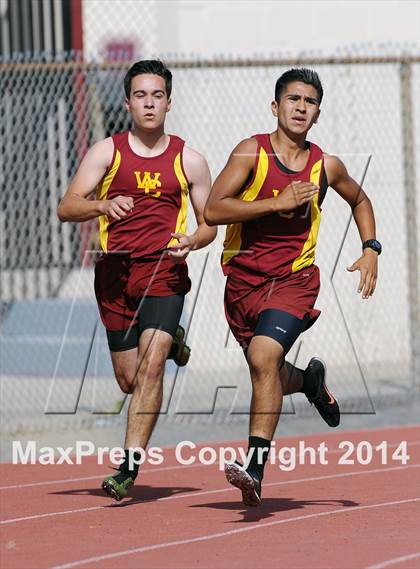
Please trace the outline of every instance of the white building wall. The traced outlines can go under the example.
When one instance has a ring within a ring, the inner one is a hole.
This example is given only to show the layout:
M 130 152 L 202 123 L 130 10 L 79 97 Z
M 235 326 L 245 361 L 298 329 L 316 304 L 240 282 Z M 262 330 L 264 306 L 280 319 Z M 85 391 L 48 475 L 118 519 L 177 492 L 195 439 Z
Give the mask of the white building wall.
M 415 0 L 384 1 L 372 0 L 343 0 L 335 2 L 328 0 L 251 0 L 221 1 L 197 0 L 85 0 L 83 8 L 84 20 L 84 39 L 86 53 L 98 56 L 109 39 L 128 39 L 134 42 L 139 56 L 178 54 L 209 56 L 224 54 L 244 57 L 260 54 L 306 53 L 321 50 L 334 53 L 342 49 L 346 51 L 353 50 L 355 45 L 370 44 L 376 47 L 390 42 L 412 46 L 419 44 L 420 3 Z

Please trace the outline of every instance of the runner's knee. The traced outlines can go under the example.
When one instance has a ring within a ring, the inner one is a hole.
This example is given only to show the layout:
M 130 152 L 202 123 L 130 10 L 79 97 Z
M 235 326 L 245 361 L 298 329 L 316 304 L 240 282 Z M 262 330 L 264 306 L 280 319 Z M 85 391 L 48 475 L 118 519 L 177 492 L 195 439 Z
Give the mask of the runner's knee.
M 260 351 L 254 350 L 248 350 L 247 358 L 251 373 L 255 376 L 262 376 L 274 371 L 278 368 L 278 358 L 269 355 Z
M 166 359 L 167 358 L 160 354 L 146 354 L 143 359 L 140 365 L 139 377 L 141 377 L 142 381 L 146 381 L 154 383 L 162 380 L 165 368 Z

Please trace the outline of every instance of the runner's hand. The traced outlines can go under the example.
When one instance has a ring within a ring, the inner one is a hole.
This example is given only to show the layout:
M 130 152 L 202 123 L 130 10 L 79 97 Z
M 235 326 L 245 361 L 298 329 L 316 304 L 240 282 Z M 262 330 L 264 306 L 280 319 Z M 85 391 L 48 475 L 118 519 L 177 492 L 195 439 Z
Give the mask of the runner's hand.
M 378 254 L 371 249 L 366 248 L 360 258 L 347 269 L 350 273 L 356 270 L 360 270 L 360 279 L 357 291 L 358 293 L 362 292 L 362 298 L 367 299 L 372 296 L 376 288 L 377 276 L 377 260 Z
M 193 242 L 192 237 L 185 234 L 179 233 L 171 233 L 172 237 L 178 240 L 178 243 L 170 246 L 168 250 L 168 254 L 171 258 L 174 263 L 179 263 L 183 262 L 188 255 L 193 246 Z
M 106 215 L 111 218 L 115 220 L 119 220 L 125 218 L 132 210 L 134 206 L 133 198 L 119 195 L 111 200 L 105 200 L 102 204 L 103 215 Z
M 288 185 L 279 195 L 276 199 L 279 213 L 291 211 L 304 204 L 312 200 L 313 196 L 318 192 L 319 188 L 318 186 L 310 182 L 304 182 L 296 181 Z

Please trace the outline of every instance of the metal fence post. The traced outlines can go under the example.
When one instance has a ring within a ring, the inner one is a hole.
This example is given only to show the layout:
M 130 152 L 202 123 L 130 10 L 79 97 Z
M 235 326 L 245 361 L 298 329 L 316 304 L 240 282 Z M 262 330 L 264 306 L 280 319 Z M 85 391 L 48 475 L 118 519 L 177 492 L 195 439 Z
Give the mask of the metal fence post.
M 419 282 L 418 278 L 419 268 L 419 262 L 417 232 L 417 214 L 416 195 L 415 162 L 414 119 L 412 95 L 412 64 L 406 61 L 402 61 L 400 67 L 401 105 L 403 168 L 405 195 L 405 212 L 407 247 L 408 277 L 409 312 L 410 342 L 410 388 L 414 389 L 420 378 L 420 337 Z

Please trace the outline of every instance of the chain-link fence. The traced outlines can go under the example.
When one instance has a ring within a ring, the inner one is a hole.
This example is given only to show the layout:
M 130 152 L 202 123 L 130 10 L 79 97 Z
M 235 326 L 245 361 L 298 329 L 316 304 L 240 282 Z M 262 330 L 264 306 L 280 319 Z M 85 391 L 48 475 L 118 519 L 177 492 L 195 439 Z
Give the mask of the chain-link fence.
M 165 6 L 165 18 L 159 18 L 162 7 L 160 2 L 156 0 L 115 0 L 91 0 L 83 2 L 83 42 L 85 56 L 96 61 L 123 61 L 146 58 L 160 51 L 158 43 L 159 37 L 166 32 L 162 28 L 162 24 L 166 21 L 167 25 L 171 25 L 169 10 L 171 6 Z
M 305 334 L 289 356 L 302 368 L 315 352 L 329 362 L 330 382 L 347 412 L 374 412 L 370 395 L 399 393 L 418 382 L 419 341 L 418 234 L 419 108 L 420 57 L 401 57 L 345 59 L 230 61 L 168 61 L 174 75 L 173 102 L 166 130 L 177 134 L 206 156 L 215 177 L 238 141 L 255 133 L 271 131 L 276 127 L 269 108 L 276 78 L 291 65 L 310 66 L 319 71 L 325 91 L 320 120 L 308 137 L 327 151 L 341 157 L 353 178 L 362 183 L 373 202 L 377 219 L 377 235 L 383 244 L 378 287 L 373 299 L 363 302 L 356 293 L 357 277 L 344 270 L 360 255 L 360 242 L 347 205 L 330 189 L 324 203 L 317 257 L 322 276 L 322 288 L 318 304 L 324 313 L 315 327 Z M 2 103 L 0 121 L 2 147 L 0 171 L 1 194 L 2 378 L 3 408 L 10 428 L 38 428 L 42 426 L 105 422 L 103 412 L 112 413 L 121 407 L 121 397 L 115 384 L 102 324 L 98 324 L 93 289 L 92 255 L 86 251 L 98 249 L 97 223 L 60 224 L 54 212 L 87 148 L 97 140 L 129 126 L 121 84 L 128 65 L 84 63 L 73 56 L 58 61 L 35 62 L 17 58 L 0 66 Z M 228 409 L 236 392 L 233 410 L 238 413 L 247 410 L 250 388 L 245 361 L 228 333 L 223 311 L 223 278 L 219 263 L 224 231 L 221 227 L 216 243 L 188 258 L 193 285 L 183 315 L 193 356 L 188 366 L 180 371 L 168 365 L 164 408 L 171 414 L 211 413 L 219 386 L 239 389 L 222 393 L 215 405 Z M 45 410 L 62 414 L 59 418 L 44 414 Z M 122 419 L 107 415 L 107 422 Z M 285 410 L 294 410 L 290 399 Z

